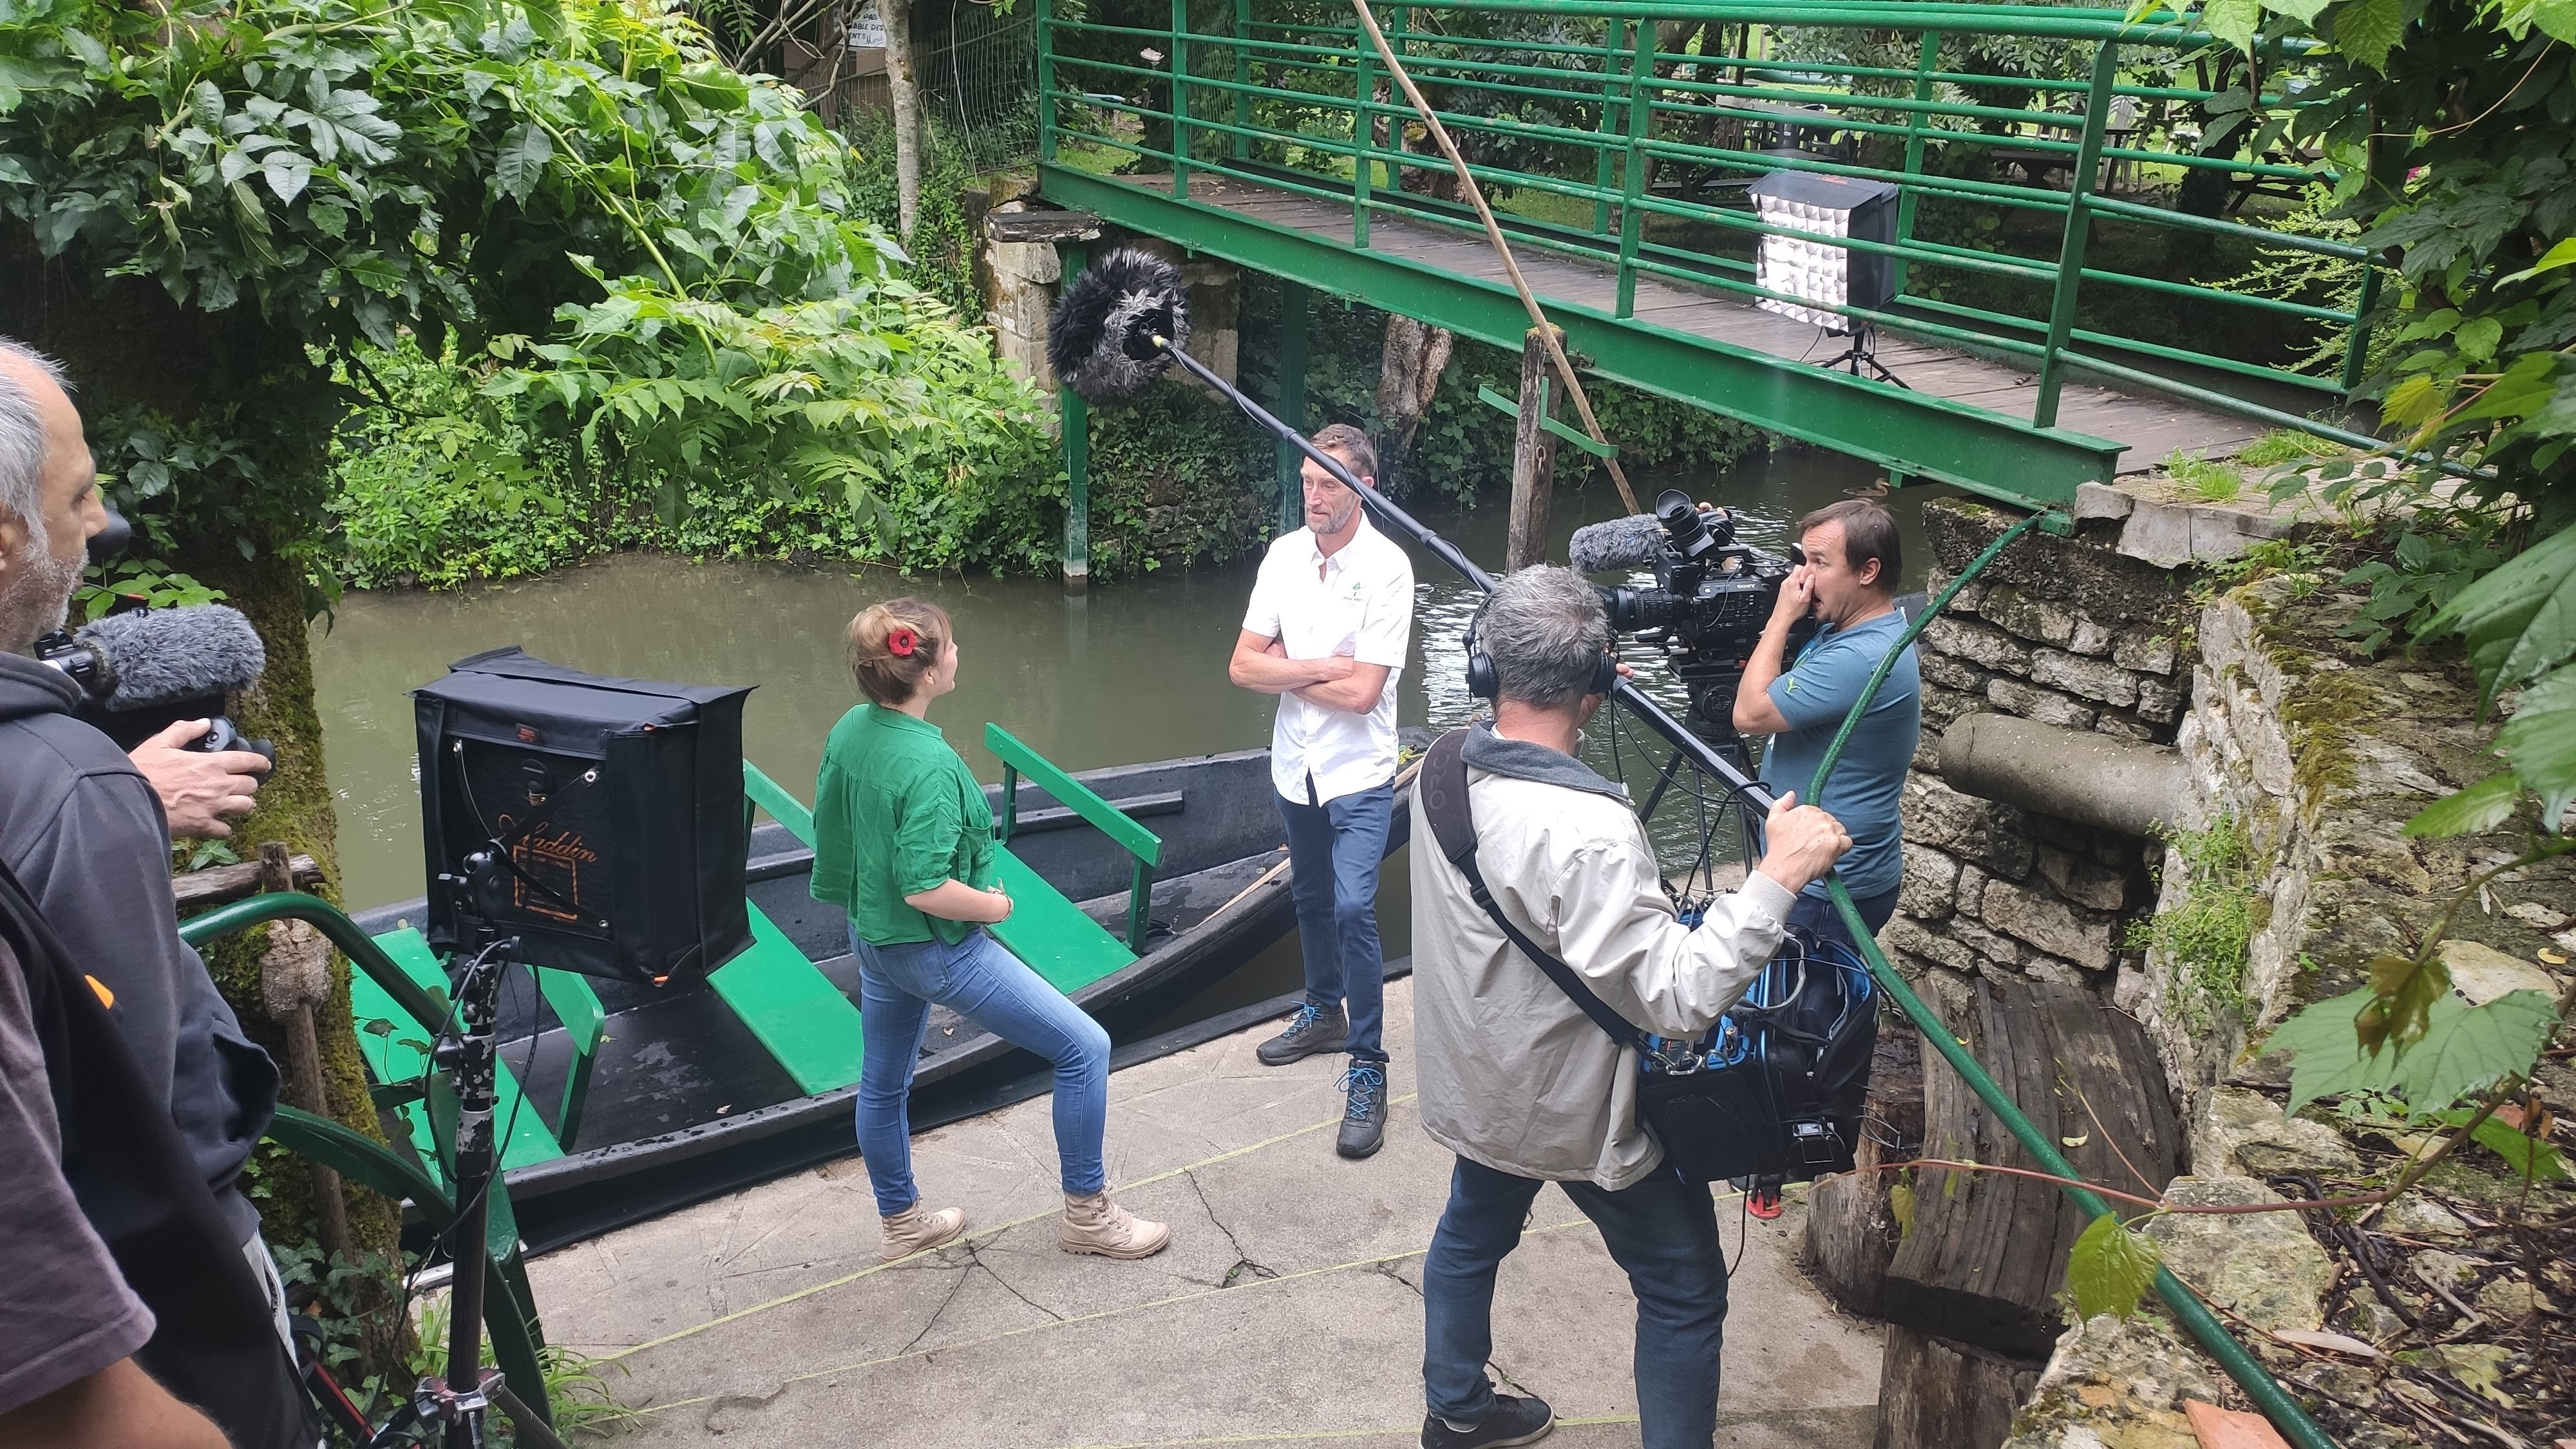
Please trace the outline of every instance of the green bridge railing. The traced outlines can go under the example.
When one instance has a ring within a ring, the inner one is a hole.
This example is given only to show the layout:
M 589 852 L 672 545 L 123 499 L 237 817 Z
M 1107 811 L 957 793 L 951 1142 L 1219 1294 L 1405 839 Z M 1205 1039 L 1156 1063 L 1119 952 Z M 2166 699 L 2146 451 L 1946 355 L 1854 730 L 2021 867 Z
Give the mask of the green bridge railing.
M 1900 189 L 1895 242 L 1823 239 L 1895 260 L 1898 300 L 1846 315 L 1925 339 L 2024 362 L 2038 373 L 2033 422 L 2051 427 L 2069 368 L 2353 440 L 2304 413 L 2348 398 L 2363 376 L 2378 271 L 2355 243 L 2174 209 L 2169 194 L 2191 172 L 2223 178 L 2230 210 L 2257 187 L 2294 193 L 2322 176 L 2272 122 L 2329 100 L 2320 80 L 2277 47 L 2248 69 L 2196 29 L 2115 11 L 1855 0 L 1800 4 L 1622 4 L 1588 0 L 1450 0 L 1382 9 L 1391 45 L 1455 137 L 1516 246 L 1594 262 L 1615 272 L 1615 316 L 1631 317 L 1639 277 L 1666 278 L 1745 297 L 1802 301 L 1756 285 L 1752 254 L 1762 233 L 1743 188 L 1780 169 L 1883 181 Z M 1222 176 L 1351 206 L 1357 248 L 1386 217 L 1480 234 L 1473 212 L 1441 194 L 1446 167 L 1345 7 L 1277 0 L 1173 1 L 1167 25 L 1137 26 L 1073 17 L 1037 0 L 1042 159 L 1058 166 L 1174 177 L 1179 197 L 1193 175 Z M 2320 261 L 2294 286 L 2162 276 L 2177 233 Z M 2224 141 L 2202 154 L 2195 128 L 2241 110 Z M 2039 215 L 2041 226 L 1977 225 L 2005 211 Z M 2088 263 L 2095 249 L 2132 260 L 2129 270 Z

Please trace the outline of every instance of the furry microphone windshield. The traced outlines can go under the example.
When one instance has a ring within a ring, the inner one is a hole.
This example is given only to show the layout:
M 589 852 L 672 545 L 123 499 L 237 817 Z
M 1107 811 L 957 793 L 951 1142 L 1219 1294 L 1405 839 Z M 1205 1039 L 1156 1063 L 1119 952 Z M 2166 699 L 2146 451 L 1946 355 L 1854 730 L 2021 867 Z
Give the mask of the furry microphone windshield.
M 1047 357 L 1059 381 L 1089 403 L 1114 406 L 1130 401 L 1169 367 L 1171 354 L 1187 346 L 1186 287 L 1174 265 L 1139 249 L 1119 249 L 1099 259 L 1068 284 L 1050 320 Z
M 108 615 L 77 630 L 74 639 L 101 658 L 109 691 L 101 703 L 110 711 L 130 711 L 242 689 L 258 680 L 266 665 L 263 645 L 255 629 L 241 612 L 221 604 Z

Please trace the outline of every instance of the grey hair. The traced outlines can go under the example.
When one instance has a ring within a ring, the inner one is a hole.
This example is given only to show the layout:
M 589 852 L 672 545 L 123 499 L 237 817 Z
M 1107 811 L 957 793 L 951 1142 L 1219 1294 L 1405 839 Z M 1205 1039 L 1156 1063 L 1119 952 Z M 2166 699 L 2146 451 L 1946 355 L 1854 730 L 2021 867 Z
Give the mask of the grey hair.
M 17 518 L 28 530 L 30 545 L 40 552 L 48 548 L 42 482 L 48 446 L 39 400 L 22 380 L 0 369 L 0 511 Z M 17 360 L 38 375 L 68 390 L 69 385 L 57 361 L 15 340 L 0 335 L 0 356 Z
M 1612 640 L 1606 611 L 1594 587 L 1570 568 L 1537 564 L 1500 579 L 1486 603 L 1478 630 L 1480 644 L 1493 664 L 1500 695 L 1518 702 L 1552 710 L 1574 704 L 1590 692 L 1600 658 Z

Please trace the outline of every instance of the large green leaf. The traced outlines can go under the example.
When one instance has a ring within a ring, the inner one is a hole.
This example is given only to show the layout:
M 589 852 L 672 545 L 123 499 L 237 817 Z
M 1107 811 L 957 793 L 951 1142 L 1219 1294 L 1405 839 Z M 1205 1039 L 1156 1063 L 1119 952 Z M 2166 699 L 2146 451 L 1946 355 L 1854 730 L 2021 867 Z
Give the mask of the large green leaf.
M 2136 1312 L 2147 1289 L 2153 1284 L 2161 1260 L 2156 1243 L 2123 1225 L 2115 1215 L 2105 1212 L 2093 1220 L 2071 1248 L 2066 1277 L 2080 1317 L 2087 1319 L 2106 1312 L 2123 1319 Z
M 494 155 L 492 166 L 493 184 L 502 194 L 516 200 L 525 200 L 533 193 L 554 153 L 553 141 L 541 127 L 530 121 L 513 128 Z
M 2290 1112 L 2318 1099 L 2366 1092 L 2394 1096 L 2422 1110 L 2440 1110 L 2509 1076 L 2528 1073 L 2557 1023 L 2556 1004 L 2538 991 L 2516 991 L 2474 1008 L 2447 990 L 2429 1005 L 2424 1035 L 2410 1046 L 2388 1045 L 2374 1053 L 2362 1045 L 2356 1023 L 2375 995 L 2365 988 L 2306 1007 L 2283 1024 L 2266 1043 L 2267 1049 L 2293 1052 Z
M 2520 693 L 2513 716 L 2496 739 L 2496 749 L 2511 763 L 2521 783 L 2542 796 L 2541 820 L 2554 833 L 2570 801 L 2576 799 L 2576 664 L 2556 669 Z
M 2403 36 L 2407 21 L 2404 0 L 2345 0 L 2334 7 L 2328 19 L 2328 33 L 2335 48 L 2350 58 L 2385 73 L 2389 54 Z
M 2261 21 L 2262 7 L 2258 0 L 2210 0 L 2203 8 L 2202 18 L 2213 37 L 2238 50 L 2248 50 Z
M 2500 772 L 2435 801 L 2406 822 L 2401 833 L 2412 838 L 2445 838 L 2495 829 L 2509 818 L 2520 795 L 2520 785 L 2514 772 Z
M 2534 678 L 2576 656 L 2576 526 L 2571 526 L 2536 544 L 2465 589 L 2428 622 L 2425 633 L 2433 638 L 2456 630 L 2464 636 L 2479 675 L 2484 700 Z

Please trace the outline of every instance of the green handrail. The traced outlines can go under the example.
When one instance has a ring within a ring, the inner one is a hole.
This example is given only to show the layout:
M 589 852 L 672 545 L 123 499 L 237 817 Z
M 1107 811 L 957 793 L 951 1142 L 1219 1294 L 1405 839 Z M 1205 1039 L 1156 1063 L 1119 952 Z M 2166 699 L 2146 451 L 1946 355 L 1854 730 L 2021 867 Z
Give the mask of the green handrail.
M 403 1007 L 421 1029 L 434 1035 L 443 1030 L 451 1010 L 448 1001 L 421 988 L 347 915 L 331 903 L 303 892 L 287 891 L 258 894 L 199 914 L 180 924 L 180 937 L 194 948 L 254 926 L 282 920 L 301 920 L 315 927 L 376 984 Z
M 1023 772 L 1035 784 L 1135 857 L 1129 908 L 1128 949 L 1141 956 L 1150 930 L 1150 893 L 1155 868 L 1160 864 L 1163 846 L 1161 838 L 995 723 L 987 722 L 985 744 L 1002 762 L 1001 814 L 995 825 L 996 840 L 1007 844 L 1017 827 L 1019 777 Z
M 747 807 L 756 806 L 768 814 L 809 850 L 817 848 L 812 810 L 745 758 L 742 765 Z
M 1830 896 L 1875 979 L 1935 1049 L 2044 1171 L 2061 1178 L 2077 1179 L 2076 1169 L 1969 1053 L 1955 1034 L 1919 997 L 1885 957 L 1837 869 L 1826 880 Z M 2296 1449 L 2334 1449 L 2333 1443 L 2260 1363 L 2170 1269 L 2158 1265 L 2156 1291 L 2190 1335 L 2214 1357 Z M 1820 760 L 1804 799 L 1818 803 L 1847 745 L 1900 657 L 1958 593 L 2033 526 L 2062 532 L 2067 525 L 2059 515 L 2034 513 L 2008 528 L 1927 604 L 1881 659 Z M 2110 1209 L 2098 1195 L 2078 1185 L 2061 1188 L 2088 1218 L 2097 1218 Z
M 1695 255 L 1671 244 L 1673 223 L 1720 227 L 1742 239 L 1787 234 L 1895 261 L 1901 289 L 1894 305 L 1851 317 L 1939 342 L 2030 356 L 2041 375 L 2035 422 L 2048 427 L 2066 373 L 2109 353 L 2349 396 L 2360 381 L 2368 313 L 2086 264 L 2087 240 L 2105 224 L 2178 229 L 2355 263 L 2368 296 L 2379 281 L 2377 261 L 2349 242 L 2300 236 L 2092 193 L 2106 162 L 2222 172 L 2259 182 L 2309 179 L 2327 173 L 2268 160 L 2114 143 L 2107 116 L 2113 96 L 2206 102 L 2213 91 L 2131 83 L 2121 65 L 2148 56 L 2180 60 L 2208 37 L 2162 12 L 2132 18 L 2116 9 L 1970 5 L 1942 0 L 1805 0 L 1801 3 L 1620 3 L 1616 0 L 1439 0 L 1402 7 L 1401 14 L 1538 13 L 1601 22 L 1602 32 L 1545 41 L 1479 38 L 1413 19 L 1406 62 L 1430 83 L 1443 125 L 1496 142 L 1469 170 L 1505 196 L 1503 221 L 1516 242 L 1599 263 L 1613 271 L 1613 318 L 1632 317 L 1638 277 L 1660 276 L 1763 298 L 1737 256 Z M 1371 142 L 1375 123 L 1410 119 L 1410 107 L 1374 96 L 1374 53 L 1351 24 L 1271 22 L 1244 0 L 1202 34 L 1178 11 L 1168 29 L 1112 25 L 1055 14 L 1053 0 L 1039 0 L 1041 153 L 1053 159 L 1070 142 L 1351 207 L 1355 247 L 1391 216 L 1443 228 L 1468 225 L 1435 199 L 1380 179 L 1443 170 L 1439 157 Z M 1645 186 L 1654 166 L 1704 168 L 1739 178 L 1788 169 L 1892 184 L 1900 197 L 1896 241 L 1817 237 L 1706 199 Z M 2341 375 L 2321 375 L 2263 357 L 2194 350 L 2079 315 L 2084 285 L 2144 291 L 2343 334 Z M 1914 66 L 1874 66 L 1660 49 L 1657 19 L 1895 31 L 1914 40 Z M 2011 33 L 2101 42 L 2085 77 L 1984 74 L 1941 66 L 1943 36 Z M 1922 237 L 1925 203 L 2005 206 L 2062 219 L 2055 257 L 1985 252 Z M 1769 151 L 1695 128 L 1724 122 L 1899 139 L 1904 158 L 1880 165 Z M 2067 188 L 1943 175 L 1935 155 L 2000 146 L 2042 153 L 2071 178 Z M 2049 290 L 2037 316 L 2008 301 L 1971 308 L 1938 296 L 1938 275 L 2023 276 Z M 2080 112 L 1942 96 L 1943 85 L 2083 98 Z M 1170 128 L 1170 148 L 1077 121 L 1074 105 Z M 2129 366 L 2119 378 L 2198 402 L 2196 390 L 2162 373 Z M 1581 211 L 1558 224 L 1511 213 L 1512 196 Z M 2277 113 L 2331 102 L 2322 89 L 2294 98 L 2278 85 L 2259 107 Z M 1183 59 L 1214 44 L 1233 57 L 1232 74 L 1199 73 Z M 1161 80 L 1223 104 L 1154 104 Z M 1139 44 L 1173 50 L 1160 66 L 1134 63 Z M 2300 416 L 2288 424 L 2326 437 L 2351 435 Z M 1195 155 L 1187 136 L 1222 136 L 1213 156 Z M 2002 125 L 2034 136 L 1947 128 Z M 1885 94 L 1860 93 L 1882 81 L 1902 82 Z

